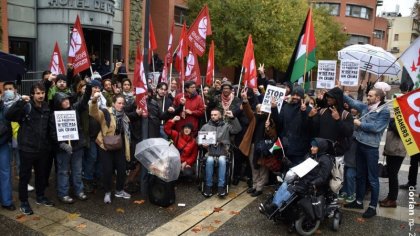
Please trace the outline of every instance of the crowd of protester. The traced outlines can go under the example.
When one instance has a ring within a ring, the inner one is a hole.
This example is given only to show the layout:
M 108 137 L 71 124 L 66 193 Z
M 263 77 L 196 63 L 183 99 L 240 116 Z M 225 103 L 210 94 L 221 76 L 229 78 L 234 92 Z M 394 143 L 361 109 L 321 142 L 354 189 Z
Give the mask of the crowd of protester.
M 104 203 L 112 203 L 112 195 L 118 198 L 130 199 L 130 193 L 139 191 L 143 194 L 147 193 L 148 171 L 133 157 L 136 144 L 145 139 L 161 137 L 172 141 L 180 153 L 181 175 L 192 179 L 199 150 L 207 151 L 203 196 L 210 197 L 213 193 L 213 162 L 218 161 L 217 193 L 221 198 L 227 194 L 225 174 L 227 158 L 234 157 L 235 164 L 232 175 L 232 184 L 237 185 L 239 181 L 247 181 L 249 188 L 247 192 L 254 197 L 261 195 L 264 187 L 269 181 L 271 172 L 283 171 L 304 161 L 315 142 L 332 155 L 344 155 L 345 167 L 345 183 L 339 197 L 347 202 L 345 207 L 362 209 L 367 185 L 371 190 L 371 201 L 363 217 L 369 218 L 375 215 L 379 192 L 378 170 L 379 146 L 382 135 L 390 122 L 390 113 L 384 101 L 385 94 L 382 90 L 373 88 L 368 92 L 366 104 L 354 99 L 339 87 L 309 95 L 299 86 L 288 83 L 279 84 L 265 77 L 263 66 L 259 68 L 258 87 L 254 89 L 246 88 L 239 91 L 240 96 L 236 96 L 235 86 L 226 78 L 216 78 L 213 85 L 205 85 L 202 92 L 193 81 L 181 82 L 174 78 L 168 83 L 162 82 L 148 88 L 147 111 L 136 105 L 132 81 L 121 74 L 121 63 L 117 64 L 110 77 L 102 77 L 97 73 L 86 79 L 72 73 L 72 65 L 68 66 L 67 75 L 53 75 L 48 70 L 44 72 L 40 81 L 32 86 L 29 96 L 18 94 L 14 82 L 4 82 L 0 110 L 0 176 L 1 204 L 4 209 L 16 210 L 12 197 L 12 173 L 10 164 L 13 157 L 18 168 L 20 210 L 25 214 L 33 214 L 28 198 L 28 187 L 33 172 L 35 177 L 36 203 L 52 207 L 54 202 L 45 196 L 45 190 L 50 184 L 50 173 L 56 174 L 55 189 L 60 202 L 70 204 L 77 200 L 84 201 L 98 188 L 104 195 Z M 406 152 L 396 150 L 391 142 L 400 142 L 392 120 L 387 135 L 388 148 L 385 152 L 389 164 L 395 162 L 390 172 L 394 178 L 390 183 L 390 192 L 387 198 L 379 202 L 383 207 L 395 207 L 398 182 L 394 180 Z M 76 111 L 79 139 L 70 142 L 58 141 L 54 111 L 69 111 Z M 267 85 L 284 87 L 287 93 L 279 112 L 276 101 L 271 101 L 271 115 L 262 111 L 261 105 Z M 196 140 L 198 131 L 216 131 L 216 145 L 198 144 Z M 104 139 L 119 134 L 122 140 L 122 148 L 108 151 Z M 285 154 L 272 154 L 269 150 L 279 137 Z M 321 140 L 328 140 L 331 144 L 350 142 L 343 150 L 333 145 L 328 149 Z M 276 198 L 276 205 L 282 204 L 280 198 Z M 330 175 L 324 169 L 322 175 Z M 113 183 L 114 175 L 116 180 L 114 188 Z M 149 125 L 144 126 L 145 119 Z

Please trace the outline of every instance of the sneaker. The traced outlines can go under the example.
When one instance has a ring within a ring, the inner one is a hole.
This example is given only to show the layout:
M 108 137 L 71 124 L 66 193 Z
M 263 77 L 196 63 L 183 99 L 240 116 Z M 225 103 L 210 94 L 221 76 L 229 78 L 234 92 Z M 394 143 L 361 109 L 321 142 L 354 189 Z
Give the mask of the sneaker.
M 112 193 L 109 192 L 105 193 L 104 199 L 104 203 L 107 204 L 111 204 L 111 194 Z
M 408 183 L 406 184 L 400 185 L 399 188 L 402 189 L 407 190 L 411 187 L 414 188 L 414 192 L 416 190 L 416 186 L 415 185 L 411 185 Z
M 365 218 L 370 218 L 374 216 L 376 216 L 376 209 L 372 208 L 373 207 L 368 207 L 368 209 L 364 212 L 366 213 L 363 213 L 362 217 Z
M 28 184 L 27 189 L 28 192 L 30 192 L 34 190 L 34 187 Z
M 33 210 L 31 208 L 29 204 L 29 202 L 22 202 L 20 208 L 20 210 L 23 214 L 27 215 L 31 215 L 33 214 Z
M 119 191 L 118 190 L 115 194 L 115 197 L 127 199 L 130 199 L 131 197 L 132 196 L 123 190 Z
M 249 195 L 252 197 L 256 197 L 262 194 L 262 191 L 256 191 L 253 193 Z
M 247 191 L 248 194 L 251 194 L 255 192 L 257 190 L 254 188 L 249 188 Z
M 36 204 L 41 205 L 47 206 L 51 207 L 54 206 L 54 203 L 44 196 L 40 196 L 42 197 L 37 197 L 36 200 Z
M 356 199 L 354 194 L 346 197 L 345 196 L 345 201 L 348 203 L 354 202 Z
M 7 206 L 3 205 L 2 204 L 2 208 L 3 208 L 10 211 L 15 211 L 16 209 L 15 205 L 13 203 Z
M 344 204 L 345 209 L 346 208 L 357 209 L 363 209 L 363 204 L 359 204 L 356 200 L 350 203 L 346 204 Z
M 83 192 L 82 192 L 78 194 L 77 197 L 79 200 L 84 201 L 88 199 L 88 196 Z
M 218 195 L 219 197 L 223 197 L 226 196 L 227 192 L 226 194 L 226 188 L 224 187 L 218 187 Z
M 259 210 L 260 212 L 268 217 L 270 217 L 278 208 L 278 206 L 273 203 L 263 204 L 262 202 L 259 207 Z
M 212 195 L 212 187 L 210 186 L 205 186 L 205 188 L 203 194 L 205 197 L 211 197 Z
M 345 192 L 343 192 L 338 195 L 338 200 L 342 201 L 346 199 L 347 195 Z
M 74 199 L 69 196 L 65 196 L 63 197 L 59 197 L 59 200 L 64 203 L 69 204 L 70 204 L 74 203 Z

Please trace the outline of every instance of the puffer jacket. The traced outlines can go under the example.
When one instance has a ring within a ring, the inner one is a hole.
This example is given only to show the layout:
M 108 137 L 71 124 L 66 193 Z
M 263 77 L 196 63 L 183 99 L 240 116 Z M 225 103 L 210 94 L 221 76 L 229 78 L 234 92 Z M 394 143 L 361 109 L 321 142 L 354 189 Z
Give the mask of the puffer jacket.
M 329 143 L 326 139 L 318 138 L 313 139 L 318 143 L 318 152 L 316 155 L 308 154 L 308 158 L 311 158 L 318 162 L 318 165 L 308 173 L 302 177 L 302 181 L 308 184 L 318 186 L 316 187 L 322 186 L 326 184 L 330 177 L 333 166 L 332 157 L 327 154 L 327 151 L 329 147 Z
M 164 130 L 167 135 L 173 140 L 174 144 L 176 147 L 180 152 L 181 163 L 185 162 L 189 165 L 192 166 L 195 162 L 197 157 L 198 151 L 198 146 L 195 140 L 191 135 L 186 136 L 188 135 L 183 134 L 183 132 L 178 132 L 172 128 L 176 125 L 175 124 L 173 120 L 169 120 L 165 123 L 164 128 Z

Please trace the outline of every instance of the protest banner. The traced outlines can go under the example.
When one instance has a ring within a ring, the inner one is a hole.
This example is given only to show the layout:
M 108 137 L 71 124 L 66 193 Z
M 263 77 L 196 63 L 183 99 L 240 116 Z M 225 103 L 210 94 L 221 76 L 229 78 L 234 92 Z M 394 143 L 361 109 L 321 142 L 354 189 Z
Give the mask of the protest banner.
M 54 112 L 56 124 L 56 128 L 57 136 L 58 141 L 60 141 L 79 140 L 76 112 L 73 110 L 69 111 L 56 111 Z
M 359 61 L 357 60 L 341 60 L 340 69 L 340 75 L 339 80 L 343 86 L 358 86 L 359 74 Z
M 395 119 L 395 123 L 401 139 L 406 149 L 409 156 L 412 156 L 420 152 L 420 124 L 419 120 L 420 116 L 420 106 L 418 105 L 420 100 L 420 88 L 413 91 L 397 98 L 393 102 L 394 115 Z
M 281 88 L 270 85 L 268 85 L 267 88 L 261 107 L 261 111 L 269 113 L 271 113 L 271 101 L 273 97 L 276 99 L 277 103 L 277 107 L 279 112 L 280 112 L 283 102 L 286 93 L 286 89 L 285 88 Z
M 211 145 L 212 144 L 216 144 L 216 131 L 199 131 L 198 134 L 198 144 L 202 145 L 203 144 Z
M 318 63 L 318 67 L 317 88 L 323 88 L 330 89 L 334 87 L 335 85 L 336 69 L 336 65 L 337 61 L 333 60 L 319 60 Z

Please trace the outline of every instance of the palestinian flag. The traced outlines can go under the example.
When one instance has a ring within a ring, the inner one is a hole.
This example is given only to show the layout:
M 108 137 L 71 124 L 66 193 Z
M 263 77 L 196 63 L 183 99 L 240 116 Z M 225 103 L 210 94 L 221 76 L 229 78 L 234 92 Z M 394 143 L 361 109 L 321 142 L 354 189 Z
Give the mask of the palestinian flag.
M 272 153 L 276 150 L 278 150 L 283 149 L 283 148 L 280 138 L 277 139 L 277 140 L 269 151 Z
M 305 22 L 303 26 L 300 34 L 293 54 L 290 61 L 287 71 L 287 75 L 291 83 L 298 81 L 304 74 L 312 69 L 316 64 L 315 54 L 316 48 L 316 44 L 315 40 L 314 29 L 312 19 L 312 9 L 309 9 Z M 304 68 L 306 63 L 306 69 Z

